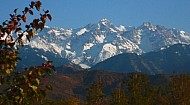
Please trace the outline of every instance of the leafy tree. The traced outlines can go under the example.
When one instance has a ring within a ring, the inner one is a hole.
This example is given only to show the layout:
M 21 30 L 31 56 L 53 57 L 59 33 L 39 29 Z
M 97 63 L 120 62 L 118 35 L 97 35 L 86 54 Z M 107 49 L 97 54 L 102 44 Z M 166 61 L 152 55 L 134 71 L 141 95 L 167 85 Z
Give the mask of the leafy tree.
M 38 18 L 33 19 L 33 21 L 27 24 L 27 17 L 34 14 L 35 10 L 39 12 L 41 12 L 42 1 L 31 1 L 30 5 L 27 8 L 26 6 L 22 12 L 23 13 L 19 13 L 17 8 L 14 10 L 13 14 L 10 14 L 10 19 L 3 22 L 0 26 L 0 89 L 1 87 L 0 94 L 0 104 L 8 105 L 11 104 L 18 105 L 16 104 L 23 105 L 32 104 L 36 103 L 40 103 L 43 97 L 45 97 L 46 89 L 52 90 L 51 86 L 47 84 L 47 79 L 46 81 L 47 76 L 51 75 L 51 73 L 54 69 L 54 66 L 53 66 L 51 61 L 44 63 L 40 66 L 26 68 L 23 72 L 19 72 L 15 71 L 16 65 L 21 59 L 17 56 L 19 53 L 19 46 L 24 46 L 24 42 L 23 39 L 25 36 L 29 42 L 33 36 L 34 36 L 36 32 L 43 29 L 47 19 L 51 20 L 52 18 L 48 10 L 43 10 L 43 14 L 39 14 L 40 17 Z M 14 38 L 13 35 L 17 35 Z

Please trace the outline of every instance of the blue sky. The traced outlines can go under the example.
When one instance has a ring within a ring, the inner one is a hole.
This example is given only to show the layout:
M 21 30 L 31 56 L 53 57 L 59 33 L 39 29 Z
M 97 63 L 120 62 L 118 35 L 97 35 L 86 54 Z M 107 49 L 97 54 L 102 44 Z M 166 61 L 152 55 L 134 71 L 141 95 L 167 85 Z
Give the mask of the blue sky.
M 156 25 L 163 25 L 169 28 L 175 28 L 184 30 L 190 33 L 190 0 L 42 0 L 44 9 L 49 9 L 51 13 L 53 18 L 52 22 L 49 22 L 46 24 L 52 27 L 73 28 L 77 28 L 82 27 L 90 23 L 97 23 L 100 19 L 105 18 L 109 19 L 113 24 L 117 25 L 134 26 L 138 26 L 145 22 L 150 22 Z M 29 4 L 29 0 L 1 0 L 0 7 L 0 22 L 2 22 L 9 17 L 9 13 L 11 13 L 16 8 L 20 8 L 20 10 Z

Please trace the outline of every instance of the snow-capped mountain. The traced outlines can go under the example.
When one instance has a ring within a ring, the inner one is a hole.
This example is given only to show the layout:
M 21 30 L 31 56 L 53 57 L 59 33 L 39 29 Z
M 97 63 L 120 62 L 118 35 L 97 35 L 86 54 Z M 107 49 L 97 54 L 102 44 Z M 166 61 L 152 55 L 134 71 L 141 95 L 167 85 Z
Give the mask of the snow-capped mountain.
M 189 44 L 190 42 L 190 35 L 187 33 L 183 31 L 179 30 L 172 28 L 174 29 L 169 29 L 163 26 L 158 25 L 154 25 L 148 22 L 144 22 L 142 25 L 129 31 L 126 31 L 124 34 L 125 37 L 138 45 L 139 47 L 144 53 L 152 51 L 158 50 L 163 47 L 166 46 L 168 46 L 180 43 L 183 44 Z
M 84 27 L 76 29 L 53 28 L 46 26 L 45 29 L 38 33 L 31 41 L 28 45 L 33 48 L 35 48 L 50 52 L 57 55 L 61 56 L 62 58 L 66 58 L 72 62 L 81 66 L 87 68 L 99 62 L 109 58 L 116 55 L 123 53 L 135 53 L 140 54 L 152 51 L 158 50 L 165 46 L 168 46 L 179 43 L 188 44 L 190 43 L 190 35 L 184 31 L 180 31 L 176 29 L 168 29 L 163 26 L 157 25 L 153 25 L 147 22 L 142 25 L 138 27 L 115 26 L 115 25 L 111 23 L 108 19 L 101 19 L 98 23 L 94 24 L 89 24 Z M 47 58 L 49 57 L 44 55 L 43 57 L 49 60 L 51 60 Z
M 158 74 L 171 74 L 171 76 L 174 72 L 177 73 L 190 73 L 189 67 L 190 67 L 189 63 L 190 61 L 190 45 L 182 44 L 174 44 L 176 45 L 169 46 L 166 48 L 165 49 L 153 52 L 143 53 L 145 54 L 138 55 L 134 53 L 126 53 L 120 54 L 102 61 L 91 67 L 91 70 L 95 69 L 96 70 L 107 70 L 117 72 L 125 72 L 129 73 L 134 72 L 142 72 L 144 73 L 153 75 Z

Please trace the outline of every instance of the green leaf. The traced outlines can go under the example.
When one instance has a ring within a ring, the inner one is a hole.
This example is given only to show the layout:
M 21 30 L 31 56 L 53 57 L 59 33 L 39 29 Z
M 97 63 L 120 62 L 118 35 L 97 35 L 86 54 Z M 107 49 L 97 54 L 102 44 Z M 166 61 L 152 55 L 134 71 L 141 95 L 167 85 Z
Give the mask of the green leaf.
M 21 94 L 22 94 L 24 90 L 21 88 L 20 89 Z
M 47 84 L 46 87 L 47 89 L 52 91 L 53 89 L 51 85 Z
M 19 100 L 20 96 L 16 96 L 15 99 L 18 100 Z
M 3 91 L 5 92 L 9 92 L 13 89 L 10 88 L 8 88 Z
M 4 40 L 0 40 L 0 46 L 2 46 L 5 41 Z
M 38 75 L 41 76 L 42 75 L 40 70 L 38 70 Z
M 40 90 L 41 96 L 42 94 L 44 98 L 46 95 L 46 94 L 45 90 Z
M 25 74 L 24 76 L 25 82 L 28 82 L 28 78 Z

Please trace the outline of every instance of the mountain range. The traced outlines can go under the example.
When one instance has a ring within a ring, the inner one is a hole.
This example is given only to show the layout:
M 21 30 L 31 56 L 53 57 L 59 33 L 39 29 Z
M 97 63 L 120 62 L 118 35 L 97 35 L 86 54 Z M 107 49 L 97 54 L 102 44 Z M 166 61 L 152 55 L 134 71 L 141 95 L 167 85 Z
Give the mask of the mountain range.
M 152 75 L 159 74 L 171 74 L 186 73 L 190 73 L 190 64 L 189 66 L 190 58 L 190 45 L 176 44 L 175 45 L 169 46 L 169 47 L 159 51 L 145 53 L 141 55 L 138 55 L 134 53 L 125 53 L 117 55 L 113 57 L 109 58 L 104 61 L 100 62 L 92 67 L 91 69 L 103 70 L 107 70 L 117 72 L 125 72 L 129 73 L 134 72 L 141 72 Z
M 178 44 L 190 44 L 190 35 L 182 30 L 178 30 L 174 28 L 173 29 L 169 29 L 163 26 L 159 25 L 154 25 L 148 22 L 145 22 L 141 25 L 137 27 L 130 26 L 128 27 L 122 25 L 116 26 L 107 19 L 102 19 L 97 23 L 93 24 L 91 23 L 81 28 L 75 29 L 52 28 L 47 26 L 42 31 L 38 32 L 36 36 L 34 36 L 31 42 L 26 42 L 26 47 L 22 48 L 21 53 L 21 57 L 25 63 L 23 66 L 23 63 L 18 64 L 19 67 L 34 65 L 38 63 L 39 64 L 45 61 L 49 60 L 53 60 L 55 65 L 58 66 L 65 64 L 71 63 L 79 65 L 83 68 L 89 68 L 111 57 L 121 54 L 126 53 L 130 53 L 138 55 L 143 55 L 147 53 L 152 52 L 159 51 L 173 45 Z M 36 56 L 29 59 L 34 61 L 27 61 L 27 64 L 24 59 L 30 58 L 32 54 Z

